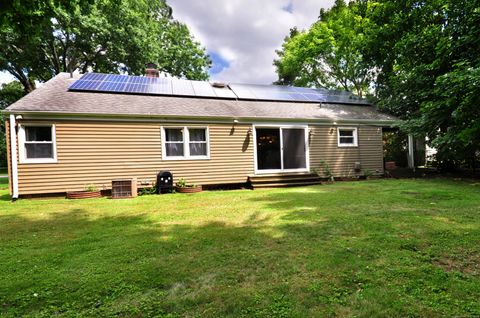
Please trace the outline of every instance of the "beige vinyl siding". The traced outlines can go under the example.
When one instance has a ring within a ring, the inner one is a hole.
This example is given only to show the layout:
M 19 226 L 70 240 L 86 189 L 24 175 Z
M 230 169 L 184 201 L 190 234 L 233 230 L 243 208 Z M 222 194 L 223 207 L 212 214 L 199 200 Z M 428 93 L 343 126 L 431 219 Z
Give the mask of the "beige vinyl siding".
M 100 189 L 111 189 L 111 179 L 136 177 L 141 188 L 144 181 L 150 185 L 154 182 L 159 171 L 168 170 L 173 172 L 175 182 L 180 178 L 186 178 L 188 182 L 203 184 L 239 183 L 246 182 L 248 175 L 253 173 L 253 142 L 247 133 L 250 125 L 236 125 L 233 131 L 231 125 L 225 124 L 179 125 L 191 127 L 209 127 L 210 159 L 192 160 L 162 160 L 161 127 L 176 127 L 180 126 L 176 124 L 163 125 L 160 123 L 82 122 L 56 121 L 56 142 L 58 162 L 41 164 L 19 164 L 19 195 L 42 193 L 51 193 L 82 190 L 87 184 L 94 184 Z
M 374 174 L 379 175 L 383 173 L 383 149 L 382 128 L 373 126 L 355 126 L 349 125 L 349 127 L 357 127 L 358 137 L 358 147 L 338 147 L 337 132 L 337 126 L 310 126 L 311 131 L 310 138 L 310 169 L 316 169 L 321 175 L 324 171 L 320 163 L 323 159 L 330 167 L 335 177 L 352 177 L 356 175 L 354 168 L 356 162 L 360 162 L 362 171 L 369 170 Z
M 244 124 L 240 125 L 222 124 L 217 123 L 192 125 L 181 123 L 177 124 L 86 121 L 50 121 L 56 126 L 57 163 L 19 164 L 19 195 L 74 191 L 83 190 L 86 185 L 94 184 L 100 189 L 111 189 L 111 179 L 136 177 L 140 188 L 154 184 L 158 171 L 169 170 L 174 174 L 174 181 L 185 177 L 188 182 L 206 185 L 210 184 L 239 183 L 246 182 L 248 176 L 254 174 L 253 137 L 248 134 L 249 125 Z M 376 174 L 383 174 L 383 145 L 381 127 L 358 125 L 358 147 L 338 147 L 336 126 L 310 125 L 310 168 L 323 172 L 319 162 L 324 159 L 331 167 L 335 176 L 349 177 L 357 175 L 354 170 L 355 162 L 360 162 L 363 170 L 368 170 Z M 161 133 L 162 127 L 209 127 L 209 136 L 210 158 L 195 160 L 162 160 L 162 148 Z M 7 122 L 7 143 L 9 132 Z

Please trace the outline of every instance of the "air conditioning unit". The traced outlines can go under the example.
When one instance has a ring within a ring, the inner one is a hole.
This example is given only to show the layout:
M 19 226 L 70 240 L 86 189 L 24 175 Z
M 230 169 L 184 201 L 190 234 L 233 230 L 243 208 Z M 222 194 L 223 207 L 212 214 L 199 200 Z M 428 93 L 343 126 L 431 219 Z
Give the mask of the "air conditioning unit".
M 136 197 L 137 195 L 137 180 L 136 178 L 133 178 L 129 179 L 118 179 L 112 180 L 112 189 L 111 193 L 112 195 L 112 199 L 131 198 Z

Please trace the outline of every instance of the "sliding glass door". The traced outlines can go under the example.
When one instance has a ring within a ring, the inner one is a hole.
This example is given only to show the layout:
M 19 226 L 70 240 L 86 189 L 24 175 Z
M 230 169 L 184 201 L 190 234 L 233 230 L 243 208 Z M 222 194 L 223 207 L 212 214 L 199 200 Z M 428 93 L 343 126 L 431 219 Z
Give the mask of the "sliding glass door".
M 306 169 L 306 150 L 305 133 L 305 129 L 291 128 L 281 128 L 282 133 L 283 153 L 283 169 Z
M 307 131 L 306 127 L 255 127 L 256 137 L 256 172 L 286 172 L 303 171 L 307 170 L 308 154 L 307 139 Z

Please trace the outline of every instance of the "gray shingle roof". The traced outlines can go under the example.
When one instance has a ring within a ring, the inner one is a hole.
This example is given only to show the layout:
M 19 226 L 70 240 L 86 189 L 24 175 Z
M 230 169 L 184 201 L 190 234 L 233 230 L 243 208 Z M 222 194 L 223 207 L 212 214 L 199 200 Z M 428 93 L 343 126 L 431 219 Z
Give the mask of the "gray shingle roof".
M 279 102 L 251 101 L 227 100 L 200 98 L 118 94 L 68 91 L 68 87 L 80 76 L 70 77 L 69 73 L 61 73 L 17 102 L 8 107 L 6 111 L 12 113 L 81 114 L 140 116 L 223 118 L 275 119 L 284 120 L 362 120 L 387 122 L 396 121 L 395 117 L 381 113 L 373 106 L 365 105 L 353 106 L 355 105 Z

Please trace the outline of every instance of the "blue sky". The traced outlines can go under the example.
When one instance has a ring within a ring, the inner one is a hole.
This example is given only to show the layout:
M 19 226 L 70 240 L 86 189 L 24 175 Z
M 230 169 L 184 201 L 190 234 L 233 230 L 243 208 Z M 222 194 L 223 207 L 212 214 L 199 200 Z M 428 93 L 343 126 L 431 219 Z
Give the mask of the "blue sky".
M 209 71 L 209 76 L 214 76 L 220 73 L 226 69 L 230 67 L 230 63 L 222 57 L 222 56 L 215 52 L 210 52 L 208 53 L 212 61 L 212 66 Z

